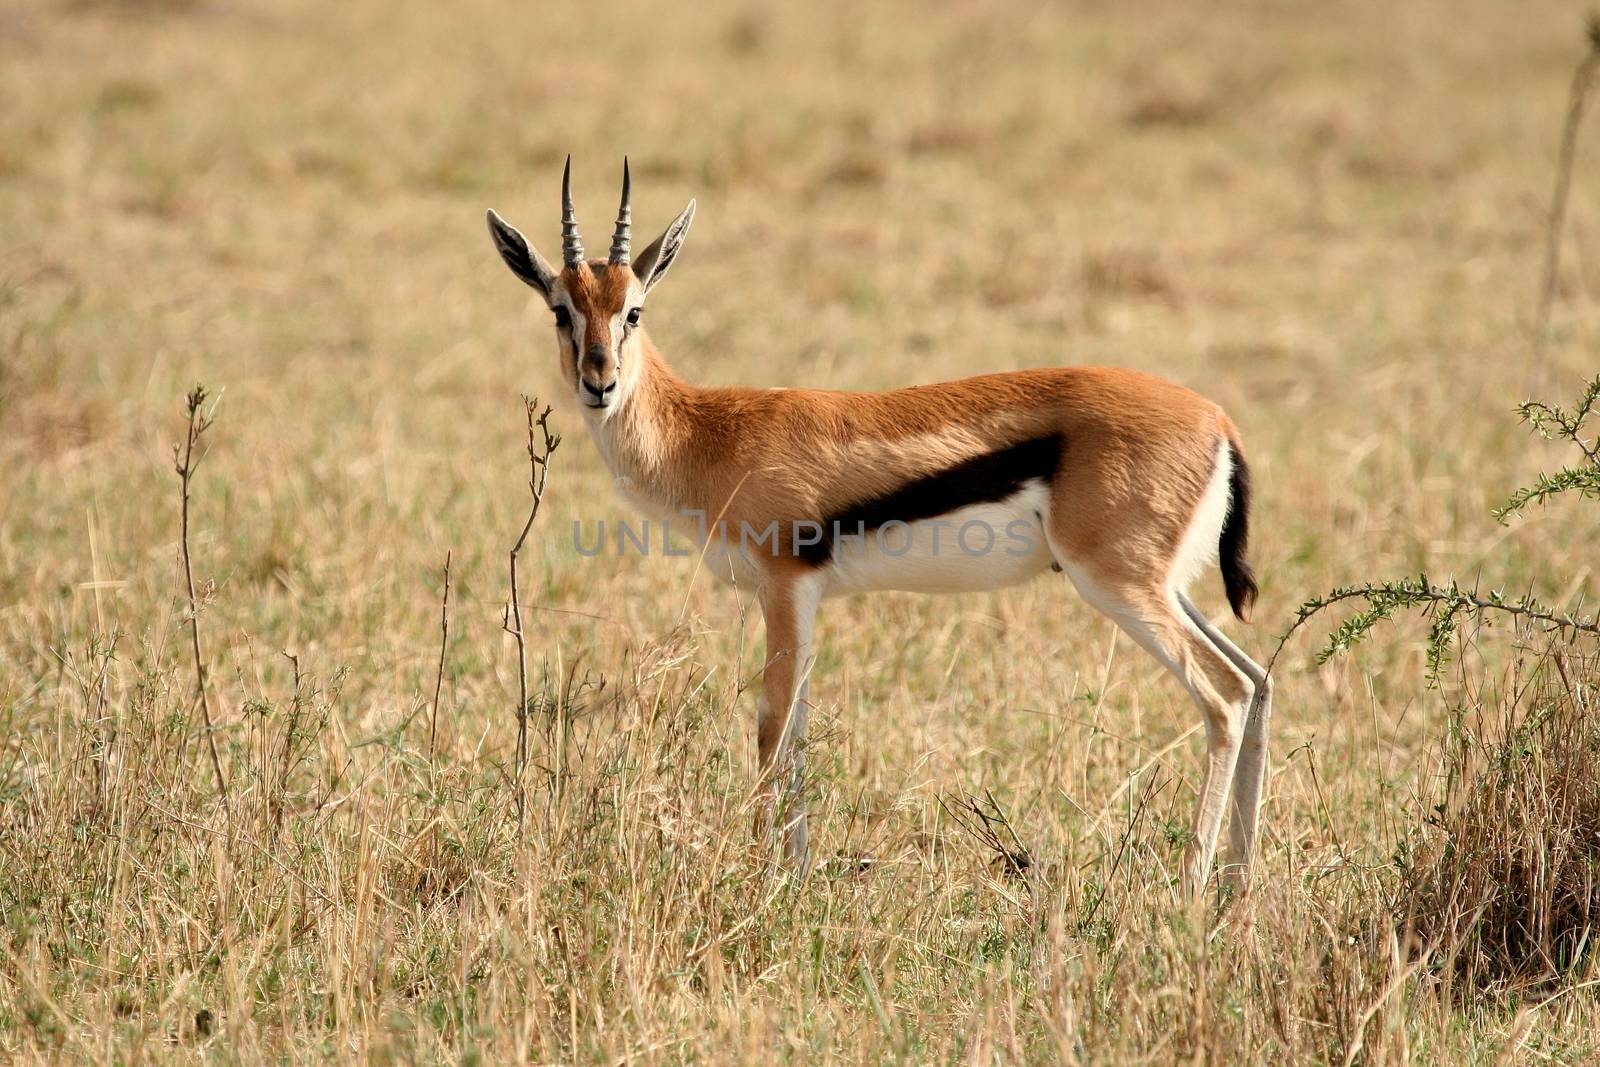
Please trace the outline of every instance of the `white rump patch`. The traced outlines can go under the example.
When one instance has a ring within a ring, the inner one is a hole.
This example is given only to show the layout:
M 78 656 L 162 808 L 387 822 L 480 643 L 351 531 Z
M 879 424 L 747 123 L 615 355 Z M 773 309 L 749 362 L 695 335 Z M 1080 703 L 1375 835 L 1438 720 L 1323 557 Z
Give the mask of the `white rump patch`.
M 1233 464 L 1227 440 L 1223 439 L 1218 443 L 1215 469 L 1181 542 L 1175 558 L 1170 581 L 1171 587 L 1180 592 L 1186 591 L 1218 558 L 1220 537 L 1230 506 L 1230 486 Z

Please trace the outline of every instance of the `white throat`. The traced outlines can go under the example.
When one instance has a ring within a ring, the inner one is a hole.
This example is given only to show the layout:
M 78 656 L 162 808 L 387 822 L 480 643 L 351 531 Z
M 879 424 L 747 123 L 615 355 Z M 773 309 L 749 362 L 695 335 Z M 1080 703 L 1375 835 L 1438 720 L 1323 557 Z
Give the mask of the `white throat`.
M 624 395 L 610 408 L 604 411 L 585 410 L 584 415 L 592 439 L 613 478 L 616 489 L 628 502 L 649 516 L 672 521 L 682 520 L 681 505 L 671 487 L 664 465 L 659 432 L 648 412 L 637 406 L 638 395 Z

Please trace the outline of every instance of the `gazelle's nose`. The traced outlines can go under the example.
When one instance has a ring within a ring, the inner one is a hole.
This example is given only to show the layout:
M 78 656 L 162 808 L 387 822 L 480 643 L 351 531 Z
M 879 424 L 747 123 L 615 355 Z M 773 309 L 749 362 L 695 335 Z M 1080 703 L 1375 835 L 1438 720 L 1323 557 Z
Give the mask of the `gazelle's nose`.
M 584 358 L 580 376 L 581 394 L 586 404 L 591 407 L 606 407 L 614 397 L 616 385 L 616 361 L 607 345 L 600 343 L 590 345 Z M 596 385 L 591 383 L 590 378 L 611 379 L 606 385 Z

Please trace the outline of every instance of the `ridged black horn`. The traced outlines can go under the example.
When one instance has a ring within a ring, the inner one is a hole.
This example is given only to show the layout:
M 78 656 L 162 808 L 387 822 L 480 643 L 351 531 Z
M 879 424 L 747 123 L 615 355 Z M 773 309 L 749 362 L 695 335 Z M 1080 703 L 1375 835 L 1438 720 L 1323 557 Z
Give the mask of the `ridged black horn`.
M 621 201 L 609 257 L 609 263 L 626 266 L 630 261 L 631 239 L 631 182 L 628 162 L 625 156 Z
M 570 154 L 567 158 L 563 176 L 562 197 L 563 214 L 562 222 L 563 261 L 566 267 L 575 267 L 584 260 L 584 252 L 576 219 L 570 185 Z

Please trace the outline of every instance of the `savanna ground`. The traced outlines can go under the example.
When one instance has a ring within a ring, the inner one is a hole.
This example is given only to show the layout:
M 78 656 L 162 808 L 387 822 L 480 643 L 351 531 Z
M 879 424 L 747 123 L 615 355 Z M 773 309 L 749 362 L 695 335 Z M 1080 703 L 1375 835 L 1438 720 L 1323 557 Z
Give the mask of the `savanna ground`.
M 1283 653 L 1258 890 L 1222 911 L 1181 905 L 1173 881 L 1199 770 L 1197 715 L 1179 687 L 1057 580 L 960 600 L 889 596 L 828 604 L 821 620 L 810 782 L 817 874 L 796 883 L 752 837 L 753 715 L 761 632 L 745 597 L 696 577 L 693 558 L 579 558 L 570 525 L 628 516 L 572 410 L 522 569 L 533 693 L 525 824 L 513 811 L 517 652 L 502 628 L 507 554 L 528 506 L 521 394 L 555 390 L 548 317 L 495 258 L 481 216 L 493 205 L 554 254 L 560 162 L 570 150 L 590 248 L 605 246 L 624 151 L 634 161 L 636 228 L 653 234 L 693 195 L 701 210 L 678 267 L 652 298 L 651 332 L 680 373 L 702 382 L 877 388 L 1011 368 L 1093 361 L 1142 368 L 1199 388 L 1235 414 L 1256 474 L 1253 557 L 1265 591 L 1253 626 L 1228 629 L 1264 659 L 1304 598 L 1340 583 L 1420 571 L 1533 591 L 1559 605 L 1596 590 L 1594 510 L 1558 504 L 1501 527 L 1488 511 L 1554 458 L 1512 411 L 1524 397 L 1548 197 L 1569 75 L 1583 48 L 1577 11 L 1563 4 L 1126 5 L 812 4 L 794 15 L 723 0 L 667 7 L 10 1 L 0 23 L 0 1058 L 33 1061 L 917 1062 L 1590 1062 L 1600 1016 L 1586 970 L 1538 985 L 1455 981 L 1410 932 L 1400 862 L 1425 832 L 1445 741 L 1464 706 L 1492 718 L 1514 683 L 1504 627 L 1477 631 L 1436 688 L 1425 684 L 1424 626 L 1405 622 L 1319 668 L 1320 619 Z M 1580 150 L 1548 375 L 1553 400 L 1576 393 L 1600 338 L 1600 192 Z M 218 399 L 191 501 L 200 631 L 227 799 L 219 800 L 194 685 L 171 447 L 182 438 L 182 395 L 200 379 Z M 967 795 L 993 793 L 1031 862 L 1020 876 L 950 815 Z M 449 637 L 434 739 L 430 738 L 445 555 L 453 557 Z M 1197 592 L 1221 616 L 1220 581 Z

